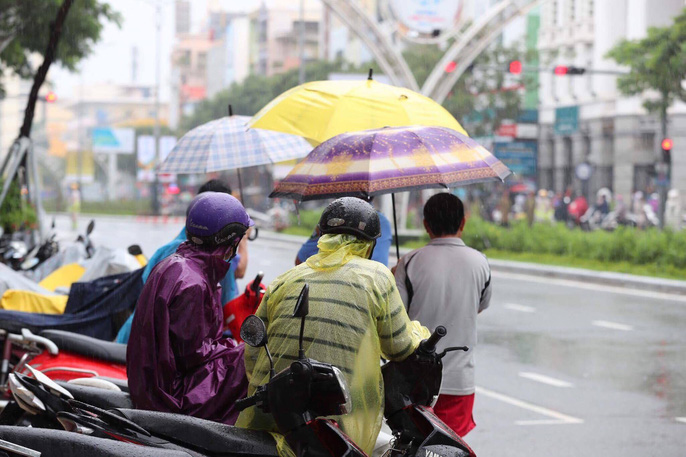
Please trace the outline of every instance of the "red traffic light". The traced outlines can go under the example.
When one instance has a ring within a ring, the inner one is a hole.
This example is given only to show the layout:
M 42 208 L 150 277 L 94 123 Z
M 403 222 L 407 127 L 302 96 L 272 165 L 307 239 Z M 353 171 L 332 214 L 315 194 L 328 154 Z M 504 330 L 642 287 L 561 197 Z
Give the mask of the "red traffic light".
M 518 60 L 514 60 L 516 61 L 511 61 L 509 65 L 509 72 L 513 74 L 521 74 L 523 69 L 522 62 Z
M 47 93 L 45 97 L 46 102 L 51 103 L 56 102 L 57 100 L 57 95 L 53 92 L 51 91 Z
M 662 140 L 661 144 L 662 150 L 667 151 L 671 151 L 671 150 L 673 146 L 673 140 L 669 138 L 666 138 Z
M 567 74 L 569 69 L 568 68 L 567 66 L 559 65 L 554 68 L 554 74 L 560 76 L 565 75 Z
M 457 65 L 455 61 L 451 61 L 446 64 L 445 69 L 444 69 L 446 73 L 451 73 L 455 71 Z

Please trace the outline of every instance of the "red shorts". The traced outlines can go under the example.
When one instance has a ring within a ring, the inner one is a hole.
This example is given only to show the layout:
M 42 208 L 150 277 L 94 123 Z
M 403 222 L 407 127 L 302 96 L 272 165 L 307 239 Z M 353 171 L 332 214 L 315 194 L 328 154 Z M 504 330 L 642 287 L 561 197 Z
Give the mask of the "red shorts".
M 474 394 L 462 396 L 450 395 L 444 395 L 440 395 L 436 404 L 433 409 L 437 416 L 462 438 L 473 429 L 476 425 L 473 419 L 472 413 L 474 402 Z

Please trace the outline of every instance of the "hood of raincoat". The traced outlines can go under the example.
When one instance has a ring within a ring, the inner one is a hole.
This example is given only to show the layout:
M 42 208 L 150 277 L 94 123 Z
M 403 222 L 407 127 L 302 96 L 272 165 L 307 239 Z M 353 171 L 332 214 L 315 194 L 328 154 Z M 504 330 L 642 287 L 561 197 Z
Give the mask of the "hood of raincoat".
M 320 237 L 318 244 L 319 253 L 307 259 L 306 263 L 311 268 L 315 270 L 324 270 L 339 267 L 346 264 L 356 256 L 367 259 L 369 251 L 375 242 L 368 240 L 362 240 L 352 235 L 346 234 L 327 234 Z
M 139 298 L 127 350 L 127 369 L 131 396 L 136 408 L 190 415 L 229 424 L 235 423 L 238 413 L 234 407 L 235 401 L 245 396 L 247 385 L 242 361 L 244 346 L 223 338 L 223 315 L 219 280 L 225 276 L 231 265 L 223 259 L 227 247 L 204 251 L 187 242 L 180 245 L 175 254 L 160 262 L 152 271 Z

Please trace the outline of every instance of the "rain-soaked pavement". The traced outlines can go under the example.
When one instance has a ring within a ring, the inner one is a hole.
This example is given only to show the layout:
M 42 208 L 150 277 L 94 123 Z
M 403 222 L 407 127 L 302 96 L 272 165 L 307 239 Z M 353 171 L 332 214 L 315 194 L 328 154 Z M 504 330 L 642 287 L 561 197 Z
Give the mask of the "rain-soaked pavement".
M 479 345 L 477 349 L 477 389 L 474 416 L 478 427 L 465 438 L 479 456 L 615 456 L 652 455 L 686 457 L 686 297 L 514 274 L 493 273 L 494 292 L 491 306 L 479 317 Z M 148 256 L 160 245 L 177 235 L 181 223 L 153 224 L 125 218 L 100 218 L 93 236 L 95 244 L 122 247 L 135 243 L 140 244 Z M 286 242 L 268 241 L 262 238 L 250 244 L 250 257 L 247 278 L 251 278 L 260 270 L 265 271 L 265 283 L 292 266 L 298 246 Z M 58 229 L 68 228 L 67 218 L 58 218 Z

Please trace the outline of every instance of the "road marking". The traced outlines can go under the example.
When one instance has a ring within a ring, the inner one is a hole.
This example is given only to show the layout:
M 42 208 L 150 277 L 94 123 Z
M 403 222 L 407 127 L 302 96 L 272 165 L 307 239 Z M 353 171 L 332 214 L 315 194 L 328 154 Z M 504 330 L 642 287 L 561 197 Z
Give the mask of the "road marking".
M 528 313 L 533 313 L 537 310 L 533 307 L 511 303 L 509 303 L 504 305 L 505 308 L 510 310 Z
M 502 278 L 557 285 L 579 289 L 580 288 L 591 290 L 613 293 L 665 300 L 682 302 L 686 303 L 686 296 L 661 292 L 655 292 L 643 290 L 601 285 L 570 280 L 552 278 L 544 276 L 534 276 L 516 273 L 502 272 L 493 271 L 493 276 Z
M 519 372 L 519 376 L 525 378 L 553 386 L 558 387 L 566 388 L 573 387 L 573 384 L 568 382 L 557 379 L 543 375 L 535 373 L 529 372 Z
M 483 395 L 506 403 L 515 406 L 549 417 L 553 420 L 516 421 L 515 423 L 519 425 L 567 424 L 580 424 L 584 422 L 582 419 L 571 416 L 527 402 L 477 386 L 476 391 L 479 395 Z
M 601 320 L 592 321 L 592 325 L 605 328 L 624 331 L 633 331 L 633 326 L 628 325 L 624 324 L 607 321 Z
M 676 417 L 675 419 L 677 422 L 686 423 L 686 417 Z

